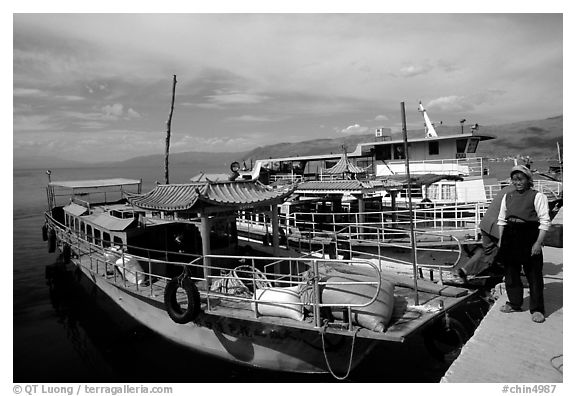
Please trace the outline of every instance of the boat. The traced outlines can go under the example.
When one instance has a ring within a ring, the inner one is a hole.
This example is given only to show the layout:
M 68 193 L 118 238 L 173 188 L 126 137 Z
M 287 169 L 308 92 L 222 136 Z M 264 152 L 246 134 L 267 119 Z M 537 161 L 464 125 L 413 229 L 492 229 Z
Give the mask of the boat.
M 143 193 L 141 180 L 116 178 L 100 180 L 54 181 L 50 178 L 47 187 L 48 207 L 42 232 L 49 251 L 60 253 L 63 270 L 73 272 L 77 278 L 96 287 L 129 315 L 158 334 L 186 348 L 240 364 L 266 369 L 302 373 L 331 373 L 337 378 L 345 378 L 380 343 L 401 343 L 413 337 L 425 337 L 430 346 L 443 357 L 458 350 L 471 335 L 475 327 L 460 310 L 472 301 L 481 299 L 477 292 L 413 277 L 385 266 L 386 260 L 380 257 L 380 263 L 328 254 L 329 240 L 310 251 L 302 251 L 297 255 L 286 254 L 280 245 L 279 221 L 271 222 L 269 250 L 248 250 L 238 242 L 237 217 L 243 210 L 264 213 L 274 220 L 279 218 L 278 209 L 297 188 L 295 184 L 269 186 L 254 180 L 206 181 L 184 184 L 160 184 Z
M 398 261 L 410 266 L 412 251 L 409 226 L 414 224 L 418 266 L 422 270 L 433 270 L 433 277 L 451 276 L 459 265 L 463 265 L 481 244 L 480 221 L 493 198 L 510 180 L 498 180 L 490 174 L 489 161 L 476 154 L 480 143 L 496 138 L 491 135 L 481 133 L 478 124 L 471 125 L 469 133 L 462 128 L 460 132 L 440 136 L 421 102 L 418 107 L 424 118 L 424 135 L 405 140 L 383 136 L 381 129 L 376 130 L 376 140 L 359 144 L 350 153 L 343 147 L 341 153 L 335 153 L 250 160 L 251 167 L 235 162 L 231 165 L 232 179 L 257 180 L 268 185 L 299 183 L 293 194 L 280 207 L 280 229 L 286 247 L 292 246 L 299 250 L 306 244 L 310 248 L 320 246 L 326 238 L 331 236 L 347 257 L 370 258 L 378 257 L 384 249 Z M 246 244 L 252 248 L 262 244 L 266 245 L 272 220 L 261 213 L 245 211 L 239 216 L 237 227 Z M 551 211 L 561 203 L 561 184 L 549 181 L 536 181 L 535 188 L 548 195 Z M 408 207 L 408 189 L 414 206 L 411 211 Z

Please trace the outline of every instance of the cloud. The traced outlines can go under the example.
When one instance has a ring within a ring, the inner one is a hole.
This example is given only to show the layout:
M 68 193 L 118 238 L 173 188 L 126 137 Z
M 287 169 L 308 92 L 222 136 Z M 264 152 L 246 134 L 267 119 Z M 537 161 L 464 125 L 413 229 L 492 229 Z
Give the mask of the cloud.
M 426 106 L 427 109 L 438 109 L 443 111 L 452 112 L 470 111 L 475 109 L 479 106 L 485 104 L 492 104 L 498 96 L 505 95 L 505 91 L 494 89 L 482 90 L 484 91 L 474 92 L 465 96 L 454 95 L 441 97 L 431 100 Z
M 368 127 L 364 127 L 359 125 L 360 124 L 356 124 L 354 125 L 348 126 L 348 127 L 340 131 L 340 133 L 345 134 L 362 134 L 366 133 L 369 129 Z
M 198 106 L 206 108 L 224 108 L 228 106 L 239 105 L 250 105 L 259 104 L 269 99 L 266 95 L 236 91 L 220 91 L 212 95 L 206 96 L 207 102 L 199 104 Z
M 272 118 L 264 116 L 243 115 L 242 116 L 234 117 L 230 117 L 225 120 L 229 121 L 248 122 L 269 122 L 274 121 Z
M 425 74 L 431 71 L 432 67 L 426 64 L 421 64 L 423 65 L 407 65 L 400 68 L 399 75 L 403 77 L 414 77 L 420 75 Z
M 106 105 L 101 108 L 102 118 L 106 120 L 116 121 L 121 119 L 128 120 L 141 117 L 141 115 L 130 107 L 127 111 L 124 111 L 124 106 L 119 103 L 115 103 L 111 105 Z
M 385 115 L 378 115 L 373 119 L 376 121 L 387 121 L 390 119 Z

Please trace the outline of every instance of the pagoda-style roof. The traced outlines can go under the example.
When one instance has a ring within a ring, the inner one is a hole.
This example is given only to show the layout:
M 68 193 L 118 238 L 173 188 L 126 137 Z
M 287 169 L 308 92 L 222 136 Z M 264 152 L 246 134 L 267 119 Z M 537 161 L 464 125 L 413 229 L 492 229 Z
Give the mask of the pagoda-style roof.
M 149 192 L 141 195 L 127 194 L 126 197 L 131 204 L 143 209 L 169 211 L 194 211 L 211 206 L 227 206 L 233 209 L 238 209 L 271 205 L 280 203 L 288 197 L 295 189 L 296 185 L 290 185 L 277 188 L 266 186 L 259 182 L 249 181 L 237 181 L 215 182 L 208 181 L 188 184 L 175 184 L 159 185 Z
M 343 154 L 338 162 L 332 167 L 325 170 L 324 173 L 329 174 L 342 174 L 349 173 L 353 174 L 366 173 L 366 170 L 352 164 L 349 160 L 346 154 Z

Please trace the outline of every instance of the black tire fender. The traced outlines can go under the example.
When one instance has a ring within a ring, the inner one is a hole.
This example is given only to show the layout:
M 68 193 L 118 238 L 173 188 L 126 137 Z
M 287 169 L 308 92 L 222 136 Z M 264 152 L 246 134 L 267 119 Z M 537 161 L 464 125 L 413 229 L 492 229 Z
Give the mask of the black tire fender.
M 460 320 L 453 317 L 444 317 L 433 325 L 425 334 L 424 340 L 426 348 L 428 349 L 432 356 L 443 362 L 450 363 L 459 355 L 461 349 L 470 338 L 472 334 Z M 439 347 L 442 343 L 444 347 Z
M 197 288 L 191 279 L 187 278 L 182 279 L 180 278 L 172 278 L 166 285 L 164 296 L 164 301 L 167 313 L 174 322 L 181 324 L 187 323 L 195 319 L 200 314 L 200 296 Z M 182 308 L 177 300 L 177 292 L 180 287 L 186 292 L 187 304 L 186 310 Z
M 48 239 L 48 228 L 46 224 L 45 223 L 42 227 L 42 239 L 43 241 L 47 241 Z

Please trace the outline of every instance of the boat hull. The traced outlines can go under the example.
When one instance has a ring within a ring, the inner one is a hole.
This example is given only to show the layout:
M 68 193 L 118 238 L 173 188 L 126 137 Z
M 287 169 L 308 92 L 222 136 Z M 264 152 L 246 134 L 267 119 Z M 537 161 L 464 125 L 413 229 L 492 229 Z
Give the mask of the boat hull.
M 76 265 L 89 280 L 122 309 L 136 320 L 160 335 L 186 348 L 243 365 L 271 370 L 301 373 L 326 373 L 331 371 L 337 375 L 344 375 L 350 367 L 354 369 L 375 345 L 375 341 L 362 338 L 353 339 L 353 337 L 330 334 L 324 334 L 324 348 L 321 334 L 317 331 L 270 324 L 202 312 L 194 321 L 184 324 L 178 324 L 172 321 L 166 312 L 164 304 L 153 298 L 125 289 L 74 261 Z M 351 357 L 351 348 L 354 341 L 354 353 Z M 326 362 L 328 358 L 329 368 Z

